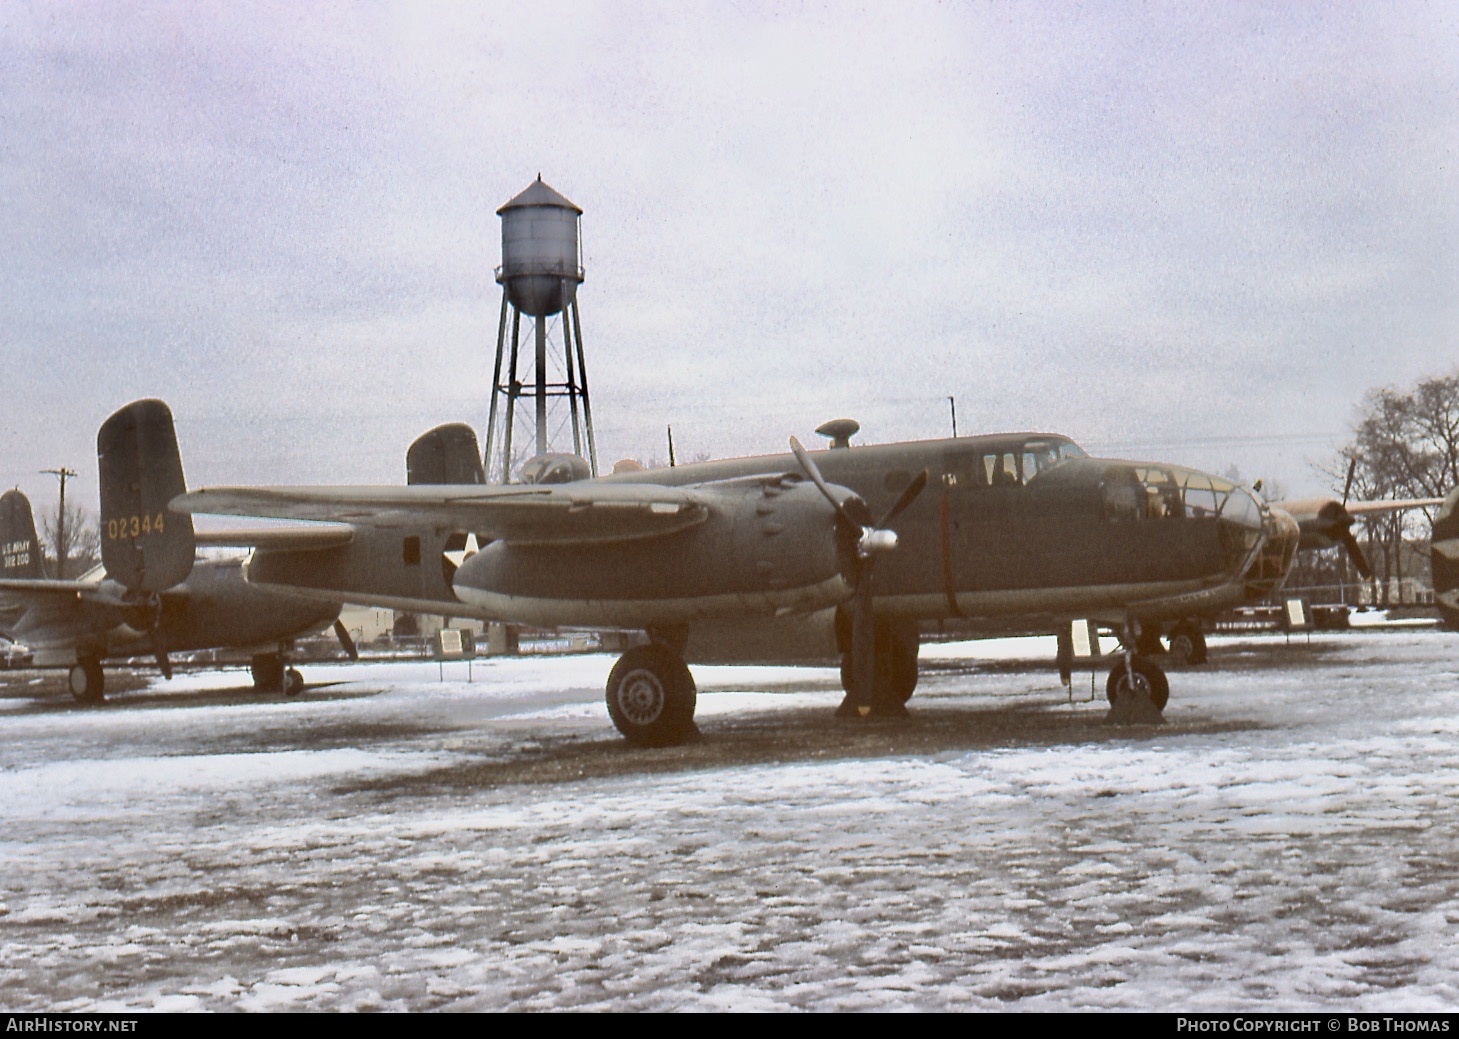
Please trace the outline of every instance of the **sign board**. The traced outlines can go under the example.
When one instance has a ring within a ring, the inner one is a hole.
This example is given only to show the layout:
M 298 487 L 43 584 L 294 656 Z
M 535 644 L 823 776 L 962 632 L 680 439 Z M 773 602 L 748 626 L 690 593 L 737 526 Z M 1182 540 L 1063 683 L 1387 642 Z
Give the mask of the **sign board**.
M 475 649 L 473 633 L 465 629 L 443 628 L 436 634 L 436 657 L 441 660 L 469 660 L 475 657 Z
M 1097 624 L 1089 620 L 1077 620 L 1072 623 L 1071 632 L 1073 655 L 1077 659 L 1101 656 L 1101 651 Z
M 1284 601 L 1284 622 L 1288 631 L 1307 631 L 1312 627 L 1311 613 L 1305 600 L 1298 598 L 1291 598 Z

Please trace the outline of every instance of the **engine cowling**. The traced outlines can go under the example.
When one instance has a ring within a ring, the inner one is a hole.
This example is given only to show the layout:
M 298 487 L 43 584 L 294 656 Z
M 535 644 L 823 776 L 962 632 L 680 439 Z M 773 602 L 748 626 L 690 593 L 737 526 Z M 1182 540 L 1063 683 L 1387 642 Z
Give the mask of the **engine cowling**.
M 484 547 L 461 566 L 454 577 L 454 591 L 463 601 L 498 619 L 543 626 L 646 627 L 718 618 L 806 613 L 843 603 L 853 592 L 854 535 L 838 522 L 836 510 L 814 486 L 789 477 L 708 484 L 689 489 L 708 511 L 704 522 L 666 536 L 588 544 L 529 545 L 497 541 Z

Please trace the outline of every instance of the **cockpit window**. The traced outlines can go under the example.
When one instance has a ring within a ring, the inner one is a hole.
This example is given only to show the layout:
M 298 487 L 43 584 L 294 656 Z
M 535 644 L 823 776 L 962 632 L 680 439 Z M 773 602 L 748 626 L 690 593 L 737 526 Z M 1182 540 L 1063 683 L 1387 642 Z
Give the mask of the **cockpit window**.
M 944 457 L 943 486 L 963 489 L 1022 485 L 1070 458 L 1085 458 L 1085 452 L 1072 442 L 1061 438 L 1039 437 L 980 450 L 968 449 L 953 449 Z
M 1084 451 L 1072 442 L 1065 440 L 1039 439 L 1025 442 L 1022 448 L 1022 460 L 1023 482 L 1027 483 L 1038 475 L 1071 458 L 1080 458 L 1087 457 Z

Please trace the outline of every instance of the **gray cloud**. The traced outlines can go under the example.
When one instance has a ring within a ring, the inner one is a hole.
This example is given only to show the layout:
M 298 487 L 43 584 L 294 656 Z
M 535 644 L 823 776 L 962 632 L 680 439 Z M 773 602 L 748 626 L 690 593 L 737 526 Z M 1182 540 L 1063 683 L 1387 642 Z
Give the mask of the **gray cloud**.
M 699 4 L 253 5 L 12 5 L 0 30 L 3 113 L 0 356 L 12 374 L 0 476 L 44 498 L 38 467 L 89 468 L 96 424 L 128 398 L 163 395 L 177 414 L 192 482 L 400 480 L 405 443 L 436 421 L 484 422 L 498 305 L 499 207 L 539 173 L 585 209 L 582 311 L 602 458 L 663 456 L 664 427 L 672 422 L 682 452 L 772 451 L 834 414 L 855 413 L 872 439 L 944 435 L 954 394 L 961 429 L 1035 427 L 1219 470 L 1231 465 L 1299 489 L 1347 425 L 1365 389 L 1454 368 L 1457 18 L 1446 5 L 870 5 Z

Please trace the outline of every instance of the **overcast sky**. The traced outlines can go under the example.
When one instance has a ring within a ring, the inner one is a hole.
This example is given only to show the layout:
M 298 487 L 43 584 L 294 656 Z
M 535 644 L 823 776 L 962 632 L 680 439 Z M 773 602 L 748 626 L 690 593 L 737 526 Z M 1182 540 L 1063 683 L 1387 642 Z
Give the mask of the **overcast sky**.
M 668 424 L 681 457 L 776 451 L 832 416 L 858 417 L 868 442 L 948 435 L 950 394 L 963 432 L 1033 428 L 1066 433 L 1101 453 L 1163 459 L 1314 490 L 1367 390 L 1454 371 L 1459 310 L 1459 10 L 1450 4 L 694 3 L 9 3 L 0 10 L 0 350 L 8 377 L 0 423 L 0 481 L 53 501 L 56 481 L 36 471 L 65 465 L 81 473 L 68 491 L 95 502 L 95 428 L 114 408 L 144 395 L 166 398 L 176 414 L 190 484 L 401 482 L 407 442 L 439 421 L 485 426 L 500 298 L 500 206 L 540 175 L 583 209 L 582 322 L 600 460 L 663 458 Z

